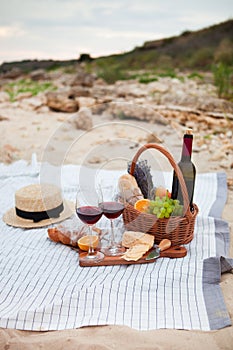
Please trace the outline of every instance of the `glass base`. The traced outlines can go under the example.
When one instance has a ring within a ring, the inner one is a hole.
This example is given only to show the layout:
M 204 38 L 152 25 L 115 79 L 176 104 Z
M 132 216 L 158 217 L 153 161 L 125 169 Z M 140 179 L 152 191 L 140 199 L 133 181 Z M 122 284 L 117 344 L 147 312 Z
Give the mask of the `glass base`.
M 101 251 L 107 256 L 119 256 L 124 254 L 126 250 L 124 247 L 120 247 L 116 246 L 117 247 L 110 247 L 102 248 Z
M 81 253 L 79 256 L 79 261 L 84 263 L 88 263 L 92 264 L 93 263 L 97 263 L 103 260 L 105 255 L 101 252 L 98 251 L 91 255 L 88 255 L 88 253 Z

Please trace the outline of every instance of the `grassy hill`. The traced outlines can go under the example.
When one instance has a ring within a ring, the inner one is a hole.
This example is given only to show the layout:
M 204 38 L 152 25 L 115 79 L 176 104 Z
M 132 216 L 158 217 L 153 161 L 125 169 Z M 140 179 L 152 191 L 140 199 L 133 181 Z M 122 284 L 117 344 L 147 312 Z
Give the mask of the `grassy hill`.
M 94 69 L 97 74 L 111 84 L 119 79 L 138 78 L 140 82 L 146 83 L 155 80 L 160 76 L 164 76 L 177 77 L 177 71 L 188 73 L 192 76 L 202 78 L 202 72 L 213 72 L 213 82 L 217 85 L 219 96 L 232 99 L 233 91 L 233 20 L 231 20 L 197 31 L 184 31 L 181 35 L 154 41 L 145 42 L 144 45 L 124 54 L 98 58 L 89 64 L 89 69 Z
M 154 41 L 145 42 L 144 45 L 124 54 L 97 58 L 94 63 L 100 67 L 107 64 L 112 65 L 117 65 L 119 69 L 161 69 L 171 69 L 178 68 L 182 70 L 210 70 L 213 64 L 221 62 L 228 65 L 233 65 L 233 20 L 231 20 L 197 31 L 184 31 L 181 35 Z
M 216 84 L 219 84 L 219 95 L 227 95 L 231 88 L 230 95 L 232 95 L 233 49 L 233 19 L 229 20 L 197 31 L 185 31 L 180 35 L 153 41 L 149 41 L 129 52 L 92 59 L 88 53 L 82 55 L 76 60 L 56 61 L 58 60 L 24 60 L 20 62 L 15 62 L 3 63 L 0 67 L 0 73 L 7 72 L 17 68 L 24 72 L 28 72 L 37 69 L 41 69 L 49 70 L 63 67 L 70 71 L 75 70 L 76 63 L 85 62 L 86 72 L 94 72 L 109 83 L 113 83 L 118 80 L 134 78 L 138 78 L 140 82 L 148 82 L 152 80 L 156 80 L 159 75 L 169 76 L 173 77 L 177 76 L 177 71 L 188 72 L 197 76 L 201 77 L 200 72 L 209 71 L 213 71 Z M 221 90 L 227 89 L 226 94 Z M 225 85 L 222 88 L 221 84 Z
M 143 69 L 166 68 L 195 69 L 201 69 L 206 70 L 210 69 L 213 63 L 222 62 L 226 64 L 231 65 L 233 61 L 233 19 L 229 20 L 198 31 L 185 31 L 180 35 L 153 41 L 144 42 L 144 45 L 124 54 L 112 55 L 91 60 L 89 54 L 83 54 L 78 60 L 67 60 L 63 61 L 51 60 L 25 60 L 18 62 L 3 63 L 0 67 L 0 72 L 5 72 L 15 67 L 19 68 L 24 71 L 29 71 L 40 68 L 47 69 L 53 69 L 57 67 L 67 66 L 71 66 L 81 61 L 89 61 L 91 65 L 99 67 L 106 65 L 117 65 L 121 69 Z

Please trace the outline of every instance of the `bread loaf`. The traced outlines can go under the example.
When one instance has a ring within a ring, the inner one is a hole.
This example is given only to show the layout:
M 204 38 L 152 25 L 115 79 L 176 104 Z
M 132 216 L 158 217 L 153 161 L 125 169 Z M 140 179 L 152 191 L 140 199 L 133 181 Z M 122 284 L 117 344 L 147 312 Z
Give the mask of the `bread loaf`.
M 118 181 L 119 196 L 120 201 L 125 202 L 125 201 L 132 205 L 134 205 L 137 200 L 142 199 L 143 199 L 143 196 L 141 191 L 137 184 L 136 180 L 135 180 L 134 176 L 133 176 L 129 174 L 125 174 L 121 176 L 120 177 Z

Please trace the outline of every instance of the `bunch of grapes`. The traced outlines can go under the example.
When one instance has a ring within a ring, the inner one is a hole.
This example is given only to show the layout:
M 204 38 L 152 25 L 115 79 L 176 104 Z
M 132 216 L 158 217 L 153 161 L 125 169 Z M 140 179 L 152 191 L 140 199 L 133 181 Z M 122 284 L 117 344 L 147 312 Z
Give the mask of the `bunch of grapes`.
M 183 212 L 183 205 L 180 204 L 179 200 L 175 199 L 175 200 L 172 199 L 167 196 L 165 196 L 161 198 L 158 196 L 156 196 L 155 199 L 150 201 L 149 209 L 149 213 L 156 215 L 156 217 L 160 219 L 164 218 L 168 218 L 171 216 L 181 216 Z

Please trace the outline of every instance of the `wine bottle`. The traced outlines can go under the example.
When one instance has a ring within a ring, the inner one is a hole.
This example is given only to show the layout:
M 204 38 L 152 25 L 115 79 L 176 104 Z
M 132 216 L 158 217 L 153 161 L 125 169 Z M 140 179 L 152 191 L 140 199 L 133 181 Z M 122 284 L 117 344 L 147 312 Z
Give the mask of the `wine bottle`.
M 188 129 L 185 133 L 183 139 L 183 143 L 181 159 L 178 165 L 183 175 L 185 183 L 187 188 L 190 207 L 191 211 L 192 210 L 193 198 L 195 182 L 196 173 L 196 169 L 191 159 L 192 151 L 192 147 L 193 137 L 192 130 Z M 183 197 L 180 184 L 177 175 L 174 170 L 173 176 L 172 191 L 172 196 L 171 194 L 172 199 L 178 199 L 182 205 L 183 203 Z

